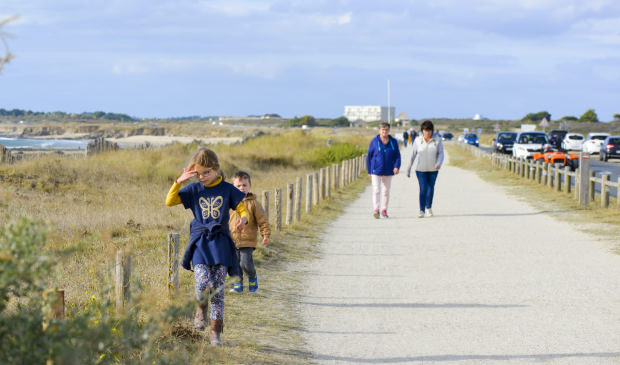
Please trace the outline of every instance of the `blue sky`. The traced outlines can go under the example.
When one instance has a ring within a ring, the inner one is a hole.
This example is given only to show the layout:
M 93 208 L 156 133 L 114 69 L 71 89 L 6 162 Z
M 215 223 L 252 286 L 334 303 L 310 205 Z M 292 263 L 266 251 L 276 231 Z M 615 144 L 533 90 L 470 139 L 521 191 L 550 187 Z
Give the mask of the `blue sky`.
M 594 108 L 603 122 L 620 112 L 620 0 L 436 0 L 430 1 L 266 0 L 90 0 L 0 0 L 0 20 L 15 14 L 20 17 L 2 29 L 14 36 L 5 40 L 16 57 L 0 73 L 0 108 L 75 112 L 98 111 L 125 113 L 139 117 L 165 117 L 199 115 L 240 115 L 278 113 L 285 117 L 308 114 L 332 119 L 343 114 L 345 105 L 387 105 L 387 79 L 391 85 L 391 104 L 414 119 L 438 117 L 468 118 L 478 114 L 495 119 L 519 119 L 530 112 L 549 111 L 554 119 L 569 115 L 581 116 L 588 108 Z

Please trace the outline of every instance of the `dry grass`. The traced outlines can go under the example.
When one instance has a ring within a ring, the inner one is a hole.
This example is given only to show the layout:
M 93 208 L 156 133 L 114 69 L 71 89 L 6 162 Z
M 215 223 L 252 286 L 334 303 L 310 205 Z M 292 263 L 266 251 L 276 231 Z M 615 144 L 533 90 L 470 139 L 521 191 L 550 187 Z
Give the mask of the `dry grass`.
M 607 240 L 620 247 L 618 240 L 620 233 L 620 210 L 616 208 L 616 201 L 611 197 L 610 208 L 601 208 L 599 199 L 585 207 L 579 205 L 578 201 L 573 198 L 573 193 L 556 192 L 546 186 L 541 185 L 531 180 L 523 179 L 505 170 L 494 168 L 491 164 L 490 160 L 482 158 L 476 158 L 462 149 L 453 144 L 445 144 L 450 156 L 450 165 L 476 171 L 480 177 L 487 181 L 504 186 L 507 192 L 516 198 L 525 201 L 539 209 L 556 211 L 558 213 L 550 213 L 559 219 L 569 222 L 582 231 L 592 234 L 603 240 Z
M 9 217 L 24 216 L 45 221 L 50 226 L 47 246 L 41 249 L 57 258 L 58 265 L 49 285 L 66 289 L 67 305 L 80 307 L 92 299 L 110 295 L 116 249 L 121 248 L 132 254 L 132 293 L 146 308 L 147 313 L 158 313 L 169 305 L 193 301 L 193 278 L 190 272 L 182 271 L 179 296 L 169 299 L 167 289 L 167 237 L 169 232 L 180 232 L 183 247 L 188 238 L 188 227 L 192 215 L 179 206 L 165 208 L 164 200 L 172 181 L 180 175 L 197 146 L 178 144 L 157 149 L 116 151 L 82 159 L 74 159 L 49 156 L 0 167 L 0 207 L 6 214 L 0 215 L 0 223 L 4 224 Z M 180 345 L 196 355 L 190 362 L 225 363 L 308 363 L 300 334 L 301 326 L 293 308 L 294 299 L 299 292 L 301 276 L 294 268 L 295 262 L 311 259 L 315 253 L 314 244 L 322 226 L 340 212 L 345 202 L 360 191 L 367 183 L 367 179 L 361 179 L 344 190 L 336 193 L 331 201 L 322 203 L 299 223 L 274 234 L 270 245 L 254 252 L 262 288 L 257 295 L 226 295 L 226 329 L 223 337 L 226 347 L 217 350 L 207 345 L 202 335 L 193 332 L 190 318 L 174 325 L 162 340 L 162 355 L 166 354 L 167 345 Z M 310 131 L 277 131 L 278 135 L 262 136 L 236 146 L 214 146 L 226 175 L 231 175 L 236 169 L 242 169 L 252 174 L 253 192 L 283 188 L 299 176 L 305 181 L 306 174 L 315 171 L 311 167 L 312 151 L 326 146 L 327 139 L 358 144 L 364 148 L 370 137 L 367 131 L 354 130 L 348 136 L 346 130 L 317 129 Z

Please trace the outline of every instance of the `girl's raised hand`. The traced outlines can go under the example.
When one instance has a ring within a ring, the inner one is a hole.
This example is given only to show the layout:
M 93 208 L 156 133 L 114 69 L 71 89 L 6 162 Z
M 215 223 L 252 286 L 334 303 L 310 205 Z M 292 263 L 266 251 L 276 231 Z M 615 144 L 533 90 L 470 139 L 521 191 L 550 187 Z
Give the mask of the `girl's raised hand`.
M 180 177 L 175 181 L 179 184 L 180 184 L 196 176 L 197 174 L 197 172 L 193 170 L 191 170 L 184 168 L 184 170 Z
M 263 246 L 268 244 L 269 242 L 269 237 L 264 237 L 262 241 L 262 244 Z

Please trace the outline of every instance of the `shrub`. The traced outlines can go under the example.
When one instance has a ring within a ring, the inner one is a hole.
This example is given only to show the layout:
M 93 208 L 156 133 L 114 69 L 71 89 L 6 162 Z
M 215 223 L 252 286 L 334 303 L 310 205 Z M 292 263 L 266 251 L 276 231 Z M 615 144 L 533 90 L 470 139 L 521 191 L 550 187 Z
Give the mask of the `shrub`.
M 319 149 L 312 151 L 308 159 L 310 163 L 313 167 L 323 167 L 362 155 L 365 152 L 360 147 L 347 143 L 338 143 L 328 147 Z
M 45 230 L 41 224 L 24 218 L 10 222 L 0 230 L 0 316 L 0 364 L 43 364 L 49 361 L 55 364 L 90 364 L 113 363 L 136 364 L 147 363 L 151 364 L 186 363 L 188 355 L 180 348 L 175 359 L 156 357 L 158 344 L 156 340 L 161 332 L 161 324 L 174 321 L 180 313 L 176 308 L 167 308 L 161 318 L 149 318 L 139 321 L 143 317 L 138 305 L 132 305 L 125 314 L 117 315 L 108 300 L 98 300 L 93 296 L 85 308 L 69 310 L 65 320 L 51 318 L 47 315 L 54 304 L 55 296 L 49 294 L 46 282 L 53 268 L 53 260 L 40 252 L 45 242 Z

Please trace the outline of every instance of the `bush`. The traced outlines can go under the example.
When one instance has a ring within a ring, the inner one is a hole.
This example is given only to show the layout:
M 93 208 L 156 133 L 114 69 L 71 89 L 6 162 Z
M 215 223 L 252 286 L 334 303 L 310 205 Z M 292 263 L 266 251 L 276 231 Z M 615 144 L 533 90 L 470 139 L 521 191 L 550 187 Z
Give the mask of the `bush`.
M 579 118 L 579 122 L 599 122 L 598 117 L 594 110 L 595 109 L 589 109 Z
M 315 150 L 311 152 L 312 154 L 309 159 L 312 166 L 315 167 L 323 167 L 362 155 L 364 152 L 360 147 L 347 143 L 339 143 L 328 147 Z
M 10 222 L 0 230 L 0 318 L 0 364 L 43 364 L 50 360 L 53 364 L 100 364 L 104 363 L 147 364 L 187 363 L 187 355 L 181 348 L 173 360 L 157 356 L 157 347 L 162 345 L 155 341 L 161 333 L 160 324 L 173 322 L 181 312 L 175 308 L 168 308 L 160 318 L 148 318 L 139 322 L 138 317 L 143 317 L 138 305 L 132 305 L 125 314 L 117 315 L 108 300 L 98 300 L 93 296 L 85 308 L 78 309 L 74 308 L 67 312 L 65 320 L 50 318 L 48 314 L 55 303 L 55 295 L 46 295 L 50 292 L 45 283 L 53 268 L 53 260 L 40 252 L 45 243 L 45 230 L 42 225 L 24 218 L 14 222 Z

